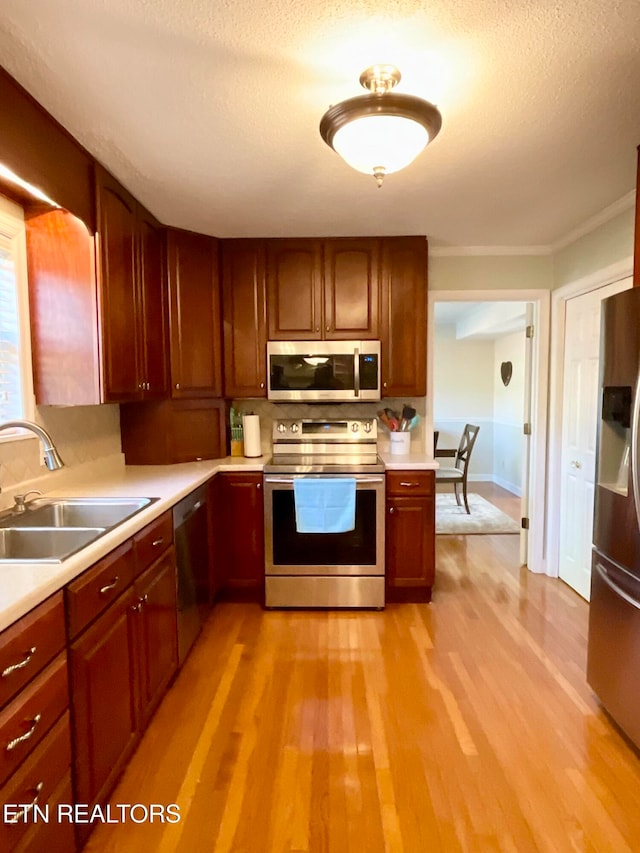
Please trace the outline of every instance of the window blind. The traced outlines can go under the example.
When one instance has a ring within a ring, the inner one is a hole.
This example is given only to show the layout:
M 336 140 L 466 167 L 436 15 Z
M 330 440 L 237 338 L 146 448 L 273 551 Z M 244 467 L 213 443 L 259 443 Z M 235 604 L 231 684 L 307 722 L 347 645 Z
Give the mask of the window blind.
M 20 359 L 20 329 L 18 309 L 15 241 L 0 229 L 0 422 L 23 417 L 22 377 Z

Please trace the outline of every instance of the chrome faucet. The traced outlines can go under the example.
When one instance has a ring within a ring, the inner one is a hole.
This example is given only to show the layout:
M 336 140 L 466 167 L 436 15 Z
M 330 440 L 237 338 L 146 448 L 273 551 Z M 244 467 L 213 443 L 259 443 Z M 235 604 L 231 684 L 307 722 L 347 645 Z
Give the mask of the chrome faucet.
M 34 433 L 40 440 L 43 446 L 44 452 L 44 463 L 48 470 L 52 471 L 64 467 L 64 463 L 60 457 L 51 437 L 44 428 L 33 422 L 25 420 L 14 420 L 0 424 L 0 432 L 6 429 L 19 428 L 26 429 Z

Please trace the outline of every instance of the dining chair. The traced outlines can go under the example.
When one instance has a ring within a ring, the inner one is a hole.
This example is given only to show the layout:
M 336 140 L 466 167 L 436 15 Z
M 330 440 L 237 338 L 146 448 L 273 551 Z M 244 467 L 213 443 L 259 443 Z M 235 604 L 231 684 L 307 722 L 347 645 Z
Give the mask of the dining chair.
M 457 450 L 439 450 L 435 452 L 435 457 L 451 457 L 455 459 L 452 467 L 442 467 L 436 470 L 436 483 L 453 483 L 457 506 L 462 506 L 458 489 L 461 484 L 464 503 L 467 514 L 470 514 L 467 496 L 467 488 L 468 468 L 472 452 L 480 427 L 472 424 L 466 424 L 462 433 L 459 445 Z

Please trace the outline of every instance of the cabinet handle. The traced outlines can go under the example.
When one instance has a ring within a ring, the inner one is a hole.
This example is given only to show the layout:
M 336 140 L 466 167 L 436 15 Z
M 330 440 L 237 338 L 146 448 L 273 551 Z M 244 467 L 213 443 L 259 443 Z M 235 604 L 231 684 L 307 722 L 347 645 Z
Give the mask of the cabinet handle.
M 143 596 L 139 597 L 137 607 L 139 613 L 146 604 L 147 604 L 148 600 L 148 596 L 149 595 L 145 594 Z
M 383 388 L 387 388 L 387 382 L 385 382 L 387 381 L 383 382 Z
M 320 331 L 320 327 L 318 326 L 316 326 L 315 331 L 318 332 Z
M 330 331 L 330 327 L 328 324 L 326 327 L 326 331 L 328 332 Z
M 6 824 L 16 824 L 22 822 L 25 818 L 25 816 L 30 809 L 37 804 L 41 792 L 44 786 L 44 782 L 40 781 L 33 789 L 36 792 L 34 797 L 30 803 L 22 805 L 19 811 L 12 817 L 6 820 Z
M 262 483 L 257 483 L 256 486 L 257 489 L 261 489 L 262 487 Z
M 411 482 L 401 481 L 399 486 L 411 488 L 413 487 L 417 487 L 420 485 L 419 482 Z
M 392 514 L 395 512 L 395 508 L 394 507 L 390 507 L 389 509 L 389 513 Z
M 99 593 L 101 594 L 105 594 L 110 591 L 114 589 L 117 585 L 119 581 L 119 576 L 115 576 L 113 580 L 108 584 L 100 588 Z
M 24 734 L 15 738 L 7 743 L 5 749 L 7 752 L 12 750 L 21 743 L 22 743 L 30 739 L 33 735 L 42 717 L 43 716 L 39 713 L 33 718 L 31 728 Z
M 180 390 L 180 383 L 175 383 L 175 388 L 176 390 Z
M 163 544 L 164 543 L 164 539 L 162 536 L 161 538 L 154 540 L 153 539 L 152 545 L 153 547 L 157 547 Z
M 265 388 L 265 383 L 263 382 L 260 383 L 260 388 L 263 389 Z
M 1 677 L 4 678 L 6 677 L 15 671 L 23 668 L 27 666 L 35 653 L 36 653 L 36 647 L 31 647 L 27 652 L 24 658 L 18 663 L 9 666 L 2 671 Z

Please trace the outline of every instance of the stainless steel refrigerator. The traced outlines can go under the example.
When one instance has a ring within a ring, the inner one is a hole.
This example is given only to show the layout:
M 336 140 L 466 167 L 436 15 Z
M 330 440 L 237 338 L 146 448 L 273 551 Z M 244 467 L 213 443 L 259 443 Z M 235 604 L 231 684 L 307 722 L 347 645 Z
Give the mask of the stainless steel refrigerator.
M 606 710 L 633 742 L 640 748 L 640 385 L 640 288 L 633 288 L 603 300 L 603 335 L 601 347 L 601 389 L 597 455 L 587 678 Z

